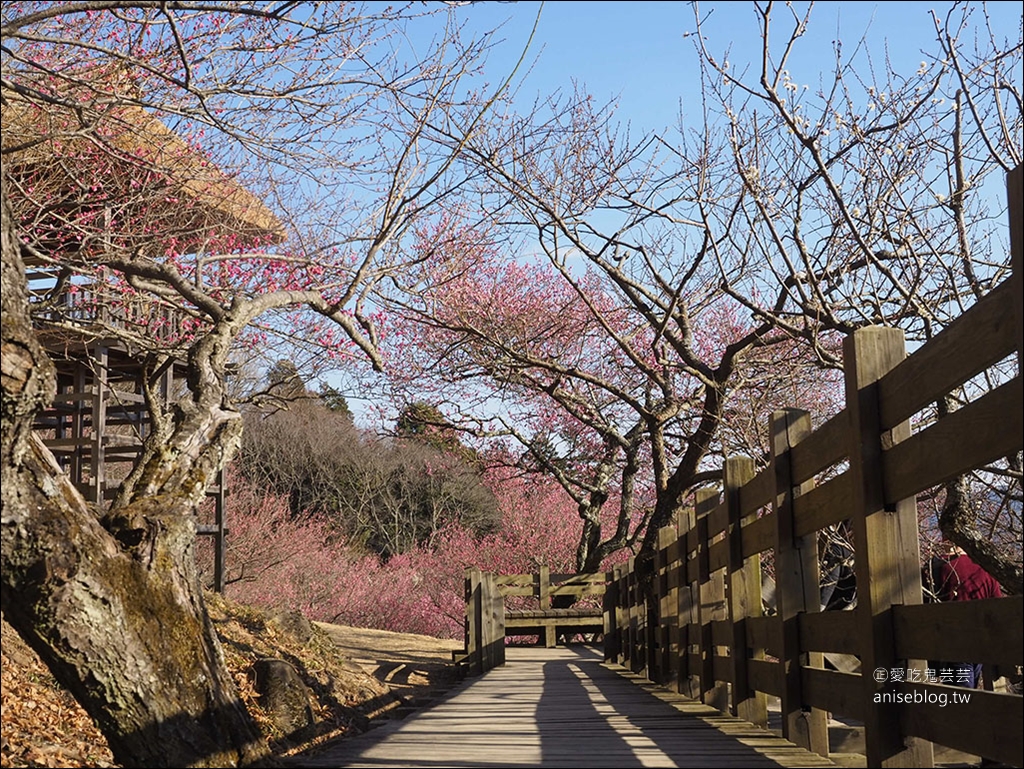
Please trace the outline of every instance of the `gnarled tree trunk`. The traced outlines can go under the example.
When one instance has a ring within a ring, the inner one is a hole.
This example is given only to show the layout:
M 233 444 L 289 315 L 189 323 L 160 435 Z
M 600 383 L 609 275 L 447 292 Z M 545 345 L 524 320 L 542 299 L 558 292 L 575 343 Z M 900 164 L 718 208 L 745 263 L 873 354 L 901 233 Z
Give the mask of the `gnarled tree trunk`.
M 205 489 L 207 473 L 238 445 L 237 417 L 198 397 L 175 419 L 170 444 L 149 457 L 139 493 L 121 501 L 102 522 L 67 479 L 48 450 L 32 432 L 33 415 L 53 397 L 54 368 L 37 341 L 30 321 L 26 280 L 4 184 L 0 188 L 2 211 L 2 607 L 5 617 L 93 717 L 108 740 L 116 760 L 127 766 L 235 766 L 253 763 L 267 754 L 266 746 L 239 697 L 204 607 L 193 559 L 195 505 Z

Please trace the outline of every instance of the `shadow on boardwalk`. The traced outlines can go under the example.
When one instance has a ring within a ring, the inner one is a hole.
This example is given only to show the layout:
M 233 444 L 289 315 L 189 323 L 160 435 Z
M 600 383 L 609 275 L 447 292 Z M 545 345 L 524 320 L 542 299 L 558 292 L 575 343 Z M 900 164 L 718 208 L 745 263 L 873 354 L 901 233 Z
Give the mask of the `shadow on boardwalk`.
M 363 735 L 339 742 L 314 755 L 289 758 L 288 766 L 331 767 L 638 767 L 642 766 L 683 767 L 827 766 L 831 763 L 749 724 L 682 697 L 655 690 L 618 666 L 604 665 L 599 651 L 589 647 L 547 648 L 510 648 L 506 665 L 478 678 L 467 679 L 440 702 L 402 721 L 391 722 Z

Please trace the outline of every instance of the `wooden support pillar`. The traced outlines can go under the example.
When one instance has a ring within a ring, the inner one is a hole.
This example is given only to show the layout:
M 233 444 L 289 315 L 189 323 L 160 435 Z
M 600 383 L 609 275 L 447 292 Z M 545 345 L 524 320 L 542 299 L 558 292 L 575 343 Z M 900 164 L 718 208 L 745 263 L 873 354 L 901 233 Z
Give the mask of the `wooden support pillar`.
M 635 558 L 631 558 L 629 562 L 630 566 L 629 598 L 631 610 L 631 648 L 630 669 L 641 676 L 646 676 L 647 670 L 647 628 L 646 605 L 641 582 L 637 573 L 637 564 Z
M 637 622 L 635 602 L 635 558 L 631 556 L 626 563 L 624 573 L 624 582 L 622 591 L 624 615 L 624 624 L 623 633 L 624 637 L 622 665 L 633 671 L 638 651 Z
M 610 660 L 621 665 L 624 658 L 626 615 L 624 605 L 625 600 L 624 587 L 624 567 L 620 565 L 613 568 L 613 578 L 614 592 L 612 597 L 614 601 L 613 611 L 611 615 L 614 631 L 613 643 L 609 653 L 614 653 Z
M 89 370 L 82 361 L 74 361 L 73 367 L 71 391 L 74 395 L 73 400 L 69 401 L 73 406 L 73 413 L 71 419 L 71 436 L 76 442 L 69 456 L 69 476 L 72 482 L 87 499 L 93 501 L 88 489 L 85 485 L 85 461 L 84 432 L 86 421 L 86 405 L 84 400 L 91 386 L 88 381 Z M 89 411 L 91 415 L 92 402 L 90 397 Z
M 102 509 L 106 507 L 104 496 L 106 481 L 105 440 L 107 413 L 109 352 L 107 347 L 101 345 L 93 348 L 90 355 L 94 369 L 91 390 L 92 402 L 90 448 L 90 466 L 89 499 Z
M 828 756 L 827 714 L 823 710 L 806 706 L 803 694 L 802 668 L 807 667 L 824 668 L 821 652 L 805 653 L 800 649 L 799 614 L 820 611 L 820 587 L 816 537 L 812 535 L 796 537 L 793 510 L 793 495 L 810 490 L 813 480 L 794 488 L 791 466 L 791 450 L 812 431 L 808 412 L 788 408 L 772 415 L 770 429 L 772 440 L 772 463 L 775 480 L 773 505 L 776 522 L 776 540 L 775 551 L 777 616 L 781 626 L 782 648 L 780 658 L 783 669 L 783 691 L 781 699 L 783 737 L 821 756 Z
M 626 668 L 629 651 L 629 629 L 628 588 L 628 562 L 615 568 L 618 575 L 616 595 L 617 604 L 616 608 L 617 640 L 618 657 L 616 661 Z
M 750 649 L 747 645 L 747 618 L 762 616 L 760 554 L 744 559 L 742 548 L 742 526 L 755 518 L 754 513 L 741 519 L 740 500 L 740 488 L 754 477 L 754 462 L 747 457 L 733 457 L 726 460 L 724 468 L 724 493 L 728 514 L 728 599 L 729 618 L 732 628 L 732 641 L 731 650 L 733 665 L 731 711 L 735 716 L 767 729 L 767 695 L 751 688 L 748 677 L 748 659 L 765 660 L 764 648 Z
M 481 596 L 481 632 L 483 640 L 482 648 L 483 654 L 483 672 L 505 664 L 505 622 L 504 599 L 493 573 L 483 574 Z
M 215 516 L 214 569 L 214 590 L 219 593 L 223 593 L 226 585 L 226 561 L 227 555 L 226 540 L 227 536 L 226 517 L 226 489 L 227 475 L 226 468 L 221 468 L 217 476 L 217 485 L 214 497 Z
M 66 395 L 69 391 L 73 391 L 73 383 L 69 386 L 65 377 L 58 371 L 56 379 L 57 383 L 54 407 L 55 421 L 55 439 L 59 441 L 65 439 L 69 436 L 68 430 L 71 425 L 70 415 L 65 412 L 63 405 L 67 402 L 62 396 Z
M 465 639 L 466 659 L 469 675 L 479 675 L 495 667 L 505 665 L 505 625 L 504 600 L 494 575 L 475 568 L 467 569 L 465 579 L 466 614 L 465 625 Z
M 660 562 L 661 558 L 656 547 L 650 562 L 650 573 L 648 577 L 648 589 L 644 597 L 646 625 L 646 645 L 645 666 L 646 676 L 651 682 L 661 683 L 660 644 L 661 609 L 662 587 L 660 577 Z
M 663 662 L 664 640 L 662 636 L 665 588 L 664 581 L 664 554 L 662 550 L 662 530 L 658 529 L 655 550 L 652 561 L 651 589 L 648 604 L 648 637 L 649 641 L 648 662 L 648 679 L 656 683 L 663 684 L 663 671 L 665 666 Z
M 656 547 L 652 561 L 651 588 L 647 602 L 648 650 L 647 661 L 648 679 L 662 685 L 665 681 L 667 645 L 666 628 L 664 621 L 666 610 L 665 604 L 667 587 L 665 576 L 666 567 L 665 560 L 665 527 L 658 529 L 656 540 Z
M 630 579 L 630 565 L 627 559 L 627 563 L 620 566 L 620 578 L 618 590 L 619 648 L 619 663 L 625 667 L 629 666 L 629 660 L 632 654 L 631 647 L 632 640 L 630 624 L 631 620 L 630 595 L 629 589 Z
M 543 611 L 551 608 L 550 579 L 550 568 L 546 563 L 542 563 L 536 576 L 538 581 L 537 592 L 539 605 L 539 609 Z
M 877 381 L 906 357 L 902 330 L 872 327 L 859 330 L 844 341 L 846 400 L 850 416 L 851 442 L 849 453 L 852 495 L 851 504 L 858 596 L 858 644 L 861 654 L 863 697 L 866 704 L 864 723 L 868 766 L 878 767 L 931 767 L 933 760 L 931 743 L 903 735 L 899 704 L 874 703 L 875 695 L 886 688 L 885 682 L 876 681 L 875 672 L 919 666 L 915 661 L 900 659 L 895 652 L 892 606 L 922 603 L 916 499 L 886 500 L 883 478 L 883 442 L 894 444 L 910 436 L 909 421 L 894 427 L 886 433 L 882 429 Z

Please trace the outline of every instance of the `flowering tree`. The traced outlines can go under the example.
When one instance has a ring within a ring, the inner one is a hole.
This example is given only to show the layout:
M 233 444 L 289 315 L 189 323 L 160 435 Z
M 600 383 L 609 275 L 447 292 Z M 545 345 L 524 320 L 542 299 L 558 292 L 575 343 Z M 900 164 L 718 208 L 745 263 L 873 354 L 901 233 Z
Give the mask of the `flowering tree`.
M 686 346 L 690 366 L 675 362 L 663 328 L 623 299 L 615 285 L 594 268 L 575 272 L 567 262 L 514 258 L 482 229 L 457 228 L 444 221 L 440 228 L 420 232 L 421 260 L 401 292 L 390 296 L 394 310 L 389 341 L 404 364 L 389 377 L 402 398 L 431 386 L 431 398 L 446 405 L 461 428 L 482 437 L 512 439 L 519 465 L 552 475 L 570 495 L 581 519 L 574 567 L 591 572 L 614 552 L 648 543 L 656 517 L 664 525 L 692 487 L 721 478 L 708 458 L 742 452 L 762 459 L 768 455 L 763 413 L 793 401 L 817 405 L 819 413 L 833 412 L 842 389 L 835 371 L 827 371 L 790 336 L 769 324 L 746 321 L 738 303 L 719 290 L 705 274 L 680 300 L 688 326 L 675 343 Z M 818 349 L 832 357 L 834 342 L 822 333 Z M 617 508 L 610 521 L 605 508 L 610 502 Z
M 227 595 L 236 600 L 269 608 L 288 606 L 315 620 L 453 638 L 461 638 L 465 613 L 464 580 L 466 567 L 474 566 L 498 573 L 530 573 L 546 562 L 556 572 L 570 572 L 574 558 L 572 538 L 567 536 L 574 513 L 565 492 L 549 478 L 518 474 L 506 468 L 489 471 L 486 480 L 501 506 L 501 524 L 483 536 L 457 521 L 449 522 L 426 542 L 383 562 L 379 557 L 333 531 L 331 523 L 323 514 L 292 515 L 288 500 L 241 476 L 233 479 L 230 503 L 232 534 L 229 544 Z M 209 580 L 213 553 L 201 542 L 199 562 Z
M 388 8 L 372 13 L 341 3 L 4 2 L 2 13 L 3 196 L 3 612 L 95 719 L 124 765 L 227 766 L 253 761 L 266 751 L 234 690 L 206 615 L 193 563 L 194 512 L 208 484 L 240 444 L 241 420 L 225 382 L 229 360 L 242 341 L 269 347 L 274 335 L 380 366 L 375 318 L 365 292 L 403 263 L 402 241 L 410 227 L 435 208 L 455 204 L 473 170 L 456 160 L 503 90 L 477 91 L 468 83 L 491 42 L 463 40 L 450 22 L 427 50 L 413 53 L 400 43 L 404 28 L 424 15 L 446 18 L 447 9 Z M 146 394 L 152 429 L 140 457 L 101 519 L 88 508 L 31 430 L 33 414 L 53 396 L 53 370 L 33 333 L 33 321 L 79 334 L 119 338 L 144 358 L 148 383 L 175 358 L 188 362 L 187 394 L 167 404 L 149 385 Z M 47 296 L 29 305 L 24 262 L 54 278 Z
M 385 559 L 426 541 L 445 525 L 456 521 L 472 531 L 483 532 L 497 524 L 496 502 L 478 470 L 447 445 L 439 448 L 416 439 L 388 440 L 372 436 L 356 427 L 348 416 L 332 412 L 318 399 L 309 396 L 285 411 L 247 411 L 245 434 L 237 465 L 250 482 L 287 496 L 292 515 L 320 514 L 330 521 L 335 533 Z
M 713 48 L 696 4 L 692 38 L 704 99 L 676 133 L 653 133 L 638 139 L 614 124 L 611 109 L 578 92 L 540 113 L 518 119 L 471 140 L 468 150 L 488 167 L 490 210 L 515 210 L 520 227 L 469 233 L 443 223 L 451 238 L 424 237 L 423 271 L 391 292 L 391 300 L 429 353 L 417 371 L 435 373 L 452 418 L 459 409 L 474 427 L 491 428 L 494 401 L 521 409 L 508 432 L 518 436 L 537 462 L 579 489 L 583 518 L 591 499 L 601 503 L 611 477 L 624 490 L 643 477 L 654 495 L 650 512 L 628 517 L 641 529 L 642 553 L 649 556 L 658 531 L 686 502 L 688 491 L 707 480 L 705 459 L 751 441 L 728 431 L 755 400 L 761 408 L 793 405 L 792 398 L 820 392 L 810 377 L 796 372 L 841 365 L 839 339 L 866 324 L 897 326 L 904 329 L 911 344 L 930 338 L 1009 274 L 1002 176 L 1021 161 L 1020 36 L 1004 42 L 975 5 L 956 4 L 945 18 L 935 18 L 936 45 L 914 73 L 875 67 L 864 47 L 836 42 L 831 72 L 799 75 L 794 65 L 810 20 L 791 4 L 755 3 L 750 8 L 763 44 L 749 65 Z M 1020 585 L 1020 567 L 988 544 L 954 493 L 943 528 L 1007 585 Z M 991 469 L 1019 499 L 1020 457 Z M 586 464 L 586 474 L 569 479 L 564 469 L 569 454 Z M 977 47 L 967 49 L 970 25 L 978 24 Z M 1019 520 L 1020 502 L 999 508 Z

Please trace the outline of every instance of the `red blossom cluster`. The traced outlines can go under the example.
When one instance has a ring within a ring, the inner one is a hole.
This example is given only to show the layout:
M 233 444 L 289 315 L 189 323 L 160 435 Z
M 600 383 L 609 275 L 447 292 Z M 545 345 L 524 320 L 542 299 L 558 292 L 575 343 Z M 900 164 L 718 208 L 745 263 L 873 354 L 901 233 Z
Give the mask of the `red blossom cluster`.
M 558 485 L 540 476 L 526 478 L 502 469 L 489 472 L 487 481 L 498 500 L 502 516 L 501 525 L 493 532 L 480 537 L 460 525 L 445 526 L 428 543 L 383 561 L 339 539 L 324 516 L 292 516 L 286 499 L 255 488 L 238 475 L 232 478 L 228 512 L 229 520 L 227 596 L 245 604 L 295 608 L 312 619 L 360 627 L 368 627 L 460 639 L 464 612 L 463 584 L 465 569 L 472 566 L 499 573 L 529 573 L 545 562 L 555 572 L 572 573 L 579 522 L 573 502 Z M 208 541 L 200 541 L 199 561 L 209 570 L 213 561 Z M 621 552 L 607 567 L 625 558 Z

